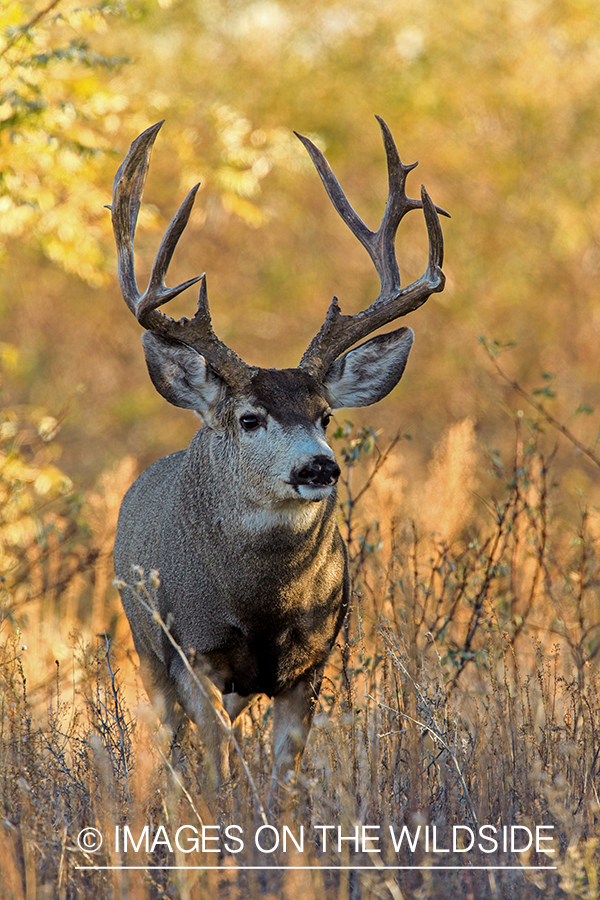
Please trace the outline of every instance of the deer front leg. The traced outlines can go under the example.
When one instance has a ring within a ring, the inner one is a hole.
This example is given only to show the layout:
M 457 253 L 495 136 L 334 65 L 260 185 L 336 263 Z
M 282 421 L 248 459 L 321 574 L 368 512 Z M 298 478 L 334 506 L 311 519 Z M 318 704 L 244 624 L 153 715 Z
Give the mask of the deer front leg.
M 138 652 L 140 663 L 139 673 L 155 713 L 160 722 L 171 734 L 173 742 L 181 737 L 181 733 L 185 730 L 186 717 L 178 700 L 172 683 L 162 661 L 158 659 L 152 651 L 148 651 L 138 646 Z
M 273 705 L 273 768 L 267 809 L 277 812 L 282 786 L 294 784 L 297 778 L 303 753 L 308 737 L 322 680 L 324 666 L 312 671 L 291 688 L 276 696 Z
M 208 676 L 197 666 L 191 674 L 179 656 L 171 662 L 169 674 L 175 685 L 175 691 L 179 702 L 187 715 L 196 726 L 205 749 L 205 756 L 207 767 L 209 794 L 219 793 L 230 778 L 229 757 L 231 720 L 223 701 L 223 695 Z

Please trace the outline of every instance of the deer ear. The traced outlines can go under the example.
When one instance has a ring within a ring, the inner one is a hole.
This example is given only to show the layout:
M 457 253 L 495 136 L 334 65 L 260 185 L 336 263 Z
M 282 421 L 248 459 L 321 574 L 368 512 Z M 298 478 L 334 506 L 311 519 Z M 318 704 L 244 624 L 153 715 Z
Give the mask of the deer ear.
M 212 370 L 203 356 L 186 344 L 151 331 L 147 331 L 141 336 L 149 374 L 156 389 L 164 398 L 177 407 L 193 409 L 206 417 L 215 406 L 226 389 L 225 384 Z
M 332 408 L 361 407 L 375 403 L 387 395 L 399 381 L 402 376 L 414 338 L 414 333 L 411 328 L 404 327 L 395 331 L 377 336 L 349 351 L 333 363 L 325 376 L 324 385 L 330 396 Z

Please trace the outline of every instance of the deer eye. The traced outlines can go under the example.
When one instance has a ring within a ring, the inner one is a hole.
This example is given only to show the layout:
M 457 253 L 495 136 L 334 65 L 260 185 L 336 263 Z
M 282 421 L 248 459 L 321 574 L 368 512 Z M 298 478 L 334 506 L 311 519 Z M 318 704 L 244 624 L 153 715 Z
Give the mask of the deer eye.
M 323 428 L 326 429 L 331 420 L 333 414 L 329 411 L 324 411 L 322 414 L 321 419 L 321 423 Z
M 260 417 L 254 414 L 244 414 L 239 419 L 242 429 L 247 432 L 253 431 L 260 427 L 263 423 Z

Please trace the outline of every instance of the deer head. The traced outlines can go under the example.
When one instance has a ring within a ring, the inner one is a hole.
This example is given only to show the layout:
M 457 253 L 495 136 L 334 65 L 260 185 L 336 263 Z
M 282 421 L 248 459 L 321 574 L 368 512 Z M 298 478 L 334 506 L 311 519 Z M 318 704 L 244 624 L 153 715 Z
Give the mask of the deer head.
M 291 452 L 288 469 L 279 480 L 291 487 L 299 497 L 321 500 L 338 478 L 339 470 L 323 433 L 333 409 L 371 405 L 389 393 L 402 376 L 414 335 L 409 327 L 375 337 L 354 349 L 348 349 L 374 331 L 420 307 L 432 293 L 443 290 L 443 239 L 438 213 L 448 214 L 433 205 L 423 186 L 420 200 L 408 198 L 405 187 L 407 175 L 416 165 L 403 165 L 387 125 L 379 118 L 387 159 L 389 188 L 387 204 L 379 229 L 373 233 L 353 210 L 321 151 L 307 138 L 297 134 L 308 151 L 337 212 L 369 253 L 380 279 L 380 293 L 368 308 L 355 315 L 343 315 L 334 297 L 320 331 L 315 335 L 296 369 L 277 372 L 249 366 L 213 333 L 204 274 L 169 289 L 164 282 L 173 253 L 188 221 L 199 185 L 191 189 L 169 226 L 157 254 L 146 290 L 141 295 L 136 285 L 133 243 L 138 215 L 153 145 L 163 122 L 150 127 L 135 140 L 115 177 L 112 210 L 113 225 L 118 253 L 119 279 L 125 302 L 146 331 L 142 338 L 149 372 L 156 389 L 173 405 L 195 409 L 210 428 L 236 428 L 241 440 L 253 443 L 253 466 L 249 467 L 256 473 L 257 447 L 265 438 L 269 418 L 282 427 L 282 408 L 287 409 L 288 424 L 295 408 L 297 420 L 311 436 L 302 454 Z M 396 232 L 405 213 L 423 208 L 429 239 L 429 260 L 424 274 L 412 284 L 402 289 L 395 249 Z M 173 320 L 158 308 L 199 281 L 198 308 L 192 319 Z

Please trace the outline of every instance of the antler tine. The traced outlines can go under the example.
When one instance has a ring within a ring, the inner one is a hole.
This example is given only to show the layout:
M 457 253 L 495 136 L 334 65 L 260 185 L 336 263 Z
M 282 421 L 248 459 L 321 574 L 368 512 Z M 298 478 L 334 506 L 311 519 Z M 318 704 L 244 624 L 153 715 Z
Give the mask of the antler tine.
M 442 284 L 438 291 L 443 290 L 445 279 L 441 268 L 443 264 L 444 251 L 443 234 L 438 214 L 441 209 L 433 204 L 424 186 L 421 185 L 422 206 L 426 223 L 429 243 L 429 254 L 428 267 L 422 278 L 433 282 L 438 278 L 442 277 Z M 447 212 L 442 211 L 445 216 L 450 217 Z
M 335 296 L 330 306 L 324 324 L 311 342 L 299 364 L 319 378 L 341 353 L 378 328 L 416 309 L 426 301 L 431 293 L 443 290 L 444 276 L 441 270 L 443 259 L 443 236 L 438 214 L 449 215 L 444 209 L 434 206 L 423 186 L 420 200 L 407 197 L 405 186 L 407 175 L 418 164 L 406 165 L 401 162 L 394 140 L 386 123 L 377 115 L 382 134 L 386 153 L 388 176 L 388 198 L 380 226 L 376 232 L 371 231 L 354 211 L 321 151 L 307 138 L 297 135 L 308 151 L 335 209 L 369 253 L 380 279 L 380 292 L 376 300 L 365 310 L 353 316 L 342 315 Z M 427 269 L 419 280 L 402 290 L 395 248 L 395 238 L 400 221 L 409 210 L 423 208 L 428 233 L 429 257 Z
M 404 165 L 401 161 L 390 129 L 381 117 L 375 116 L 381 128 L 385 148 L 388 172 L 388 198 L 380 227 L 373 237 L 373 242 L 377 252 L 372 258 L 380 278 L 380 296 L 399 289 L 401 284 L 395 249 L 395 236 L 401 220 L 409 210 L 420 208 L 421 203 L 407 196 L 405 188 L 407 176 L 419 163 Z
M 132 143 L 127 155 L 119 167 L 114 180 L 111 213 L 118 257 L 118 272 L 120 284 L 125 301 L 132 312 L 137 316 L 137 307 L 140 297 L 136 282 L 133 243 L 142 195 L 148 170 L 151 150 L 159 130 L 164 122 L 160 122 L 145 131 Z
M 188 222 L 198 189 L 200 185 L 196 184 L 188 194 L 170 223 L 160 246 L 154 262 L 147 290 L 141 299 L 138 305 L 137 317 L 140 324 L 145 325 L 145 319 L 148 313 L 177 296 L 191 286 L 199 282 L 204 276 L 196 276 L 172 288 L 167 288 L 165 281 L 166 274 L 178 242 Z
M 329 164 L 323 154 L 309 138 L 294 132 L 307 150 L 335 209 L 350 229 L 371 255 L 371 250 L 370 246 L 372 233 L 351 206 Z
M 197 276 L 171 288 L 166 286 L 165 278 L 177 244 L 189 220 L 199 185 L 195 185 L 180 206 L 168 227 L 155 258 L 147 289 L 141 295 L 136 284 L 133 244 L 143 190 L 148 172 L 152 148 L 163 122 L 159 122 L 145 131 L 135 139 L 115 176 L 111 211 L 118 256 L 119 281 L 125 301 L 143 327 L 187 344 L 204 356 L 215 371 L 231 386 L 248 382 L 252 370 L 231 350 L 217 338 L 212 328 L 208 304 L 205 275 Z M 191 320 L 184 318 L 177 321 L 159 311 L 159 307 L 198 282 L 200 286 L 197 311 Z
M 185 199 L 169 226 L 156 257 L 148 287 L 141 296 L 135 280 L 135 264 L 133 244 L 143 191 L 148 172 L 152 148 L 163 122 L 159 122 L 145 131 L 133 142 L 125 159 L 116 173 L 113 191 L 112 218 L 119 259 L 119 277 L 124 297 L 129 307 L 144 327 L 151 327 L 147 320 L 148 313 L 154 310 L 200 280 L 201 275 L 172 288 L 167 288 L 164 279 L 178 241 L 187 224 L 199 185 L 195 186 Z

